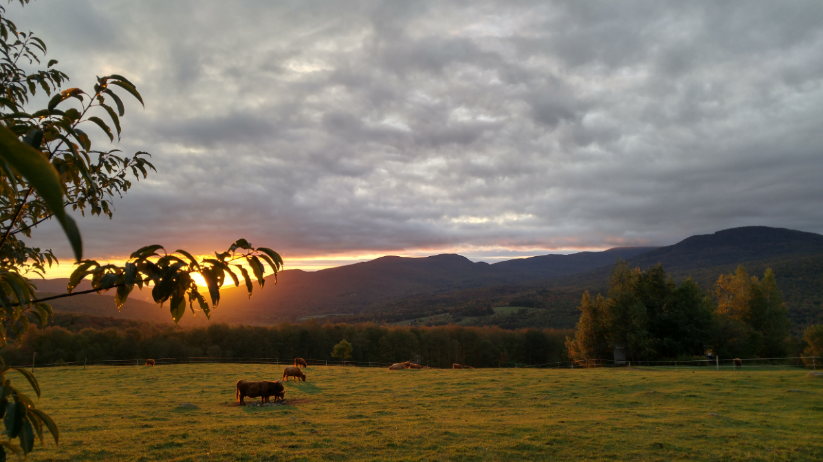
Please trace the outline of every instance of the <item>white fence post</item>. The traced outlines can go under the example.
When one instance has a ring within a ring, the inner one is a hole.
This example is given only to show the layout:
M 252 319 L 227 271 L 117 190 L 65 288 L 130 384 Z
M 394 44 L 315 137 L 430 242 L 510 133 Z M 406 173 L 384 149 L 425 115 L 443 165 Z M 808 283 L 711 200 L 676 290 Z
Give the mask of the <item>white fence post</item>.
M 719 371 L 719 356 L 716 356 L 716 370 Z

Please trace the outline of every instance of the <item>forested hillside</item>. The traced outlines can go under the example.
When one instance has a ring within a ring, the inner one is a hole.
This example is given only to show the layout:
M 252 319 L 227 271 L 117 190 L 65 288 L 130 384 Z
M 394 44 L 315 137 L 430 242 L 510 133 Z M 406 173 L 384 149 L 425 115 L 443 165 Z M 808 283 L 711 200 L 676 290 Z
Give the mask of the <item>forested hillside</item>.
M 719 275 L 732 272 L 742 263 L 751 273 L 761 274 L 770 267 L 784 296 L 796 334 L 809 324 L 823 322 L 823 236 L 791 230 L 762 227 L 747 227 L 721 231 L 710 235 L 693 236 L 671 246 L 656 248 L 621 248 L 600 252 L 585 252 L 569 255 L 551 255 L 507 261 L 494 264 L 474 263 L 458 255 L 441 255 L 425 258 L 384 257 L 373 261 L 310 273 L 291 269 L 280 274 L 277 285 L 269 283 L 249 300 L 244 289 L 226 288 L 220 306 L 211 313 L 215 322 L 262 325 L 304 319 L 314 316 L 334 315 L 335 321 L 438 325 L 452 323 L 477 326 L 494 325 L 509 328 L 573 328 L 579 314 L 576 308 L 585 289 L 595 293 L 605 291 L 611 269 L 617 258 L 623 258 L 633 267 L 648 268 L 659 263 L 679 282 L 691 276 L 703 290 L 710 291 Z M 167 312 L 152 303 L 141 302 L 141 293 L 135 291 L 119 314 L 109 296 L 91 295 L 53 301 L 54 310 L 159 322 L 171 322 Z M 65 286 L 66 280 L 40 281 L 41 290 L 56 292 Z M 180 324 L 184 326 L 201 326 L 208 322 L 203 315 L 194 318 L 186 314 Z M 515 310 L 494 310 L 500 307 L 523 308 Z

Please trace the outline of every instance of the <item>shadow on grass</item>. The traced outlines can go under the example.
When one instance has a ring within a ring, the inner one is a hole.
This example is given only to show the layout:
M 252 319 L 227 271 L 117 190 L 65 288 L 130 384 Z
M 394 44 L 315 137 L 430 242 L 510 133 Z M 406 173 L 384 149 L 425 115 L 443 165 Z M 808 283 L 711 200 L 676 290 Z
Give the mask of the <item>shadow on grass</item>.
M 297 409 L 291 405 L 285 404 L 286 405 L 270 406 L 263 406 L 259 407 L 257 406 L 242 406 L 243 412 L 250 413 L 258 413 L 262 412 L 266 413 L 273 412 L 284 412 L 293 411 Z
M 303 393 L 310 394 L 310 395 L 322 393 L 323 390 L 311 383 L 301 382 L 291 385 Z

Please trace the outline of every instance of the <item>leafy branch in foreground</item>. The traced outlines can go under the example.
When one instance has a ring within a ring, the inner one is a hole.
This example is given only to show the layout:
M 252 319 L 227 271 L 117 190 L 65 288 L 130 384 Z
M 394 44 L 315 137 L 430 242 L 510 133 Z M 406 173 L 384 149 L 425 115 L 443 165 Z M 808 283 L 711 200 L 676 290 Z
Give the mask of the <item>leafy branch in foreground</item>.
M 118 309 L 122 308 L 135 286 L 141 289 L 151 286 L 152 299 L 161 306 L 168 300 L 172 317 L 176 323 L 183 317 L 187 304 L 193 314 L 201 310 L 209 319 L 211 310 L 217 307 L 220 299 L 220 289 L 229 277 L 236 287 L 243 281 L 250 297 L 253 289 L 252 277 L 247 269 L 237 262 L 245 262 L 251 268 L 253 277 L 262 289 L 265 283 L 264 275 L 265 271 L 264 263 L 270 267 L 276 282 L 277 273 L 283 269 L 283 261 L 278 253 L 268 248 L 261 247 L 255 248 L 244 239 L 239 239 L 223 253 L 215 253 L 215 258 L 205 258 L 198 260 L 187 251 L 179 249 L 169 255 L 161 245 L 146 246 L 132 253 L 123 267 L 110 264 L 102 265 L 93 260 L 81 260 L 69 279 L 67 290 L 69 295 L 85 277 L 90 277 L 93 291 L 116 289 L 115 302 Z M 207 285 L 211 306 L 200 292 L 192 274 L 200 274 Z

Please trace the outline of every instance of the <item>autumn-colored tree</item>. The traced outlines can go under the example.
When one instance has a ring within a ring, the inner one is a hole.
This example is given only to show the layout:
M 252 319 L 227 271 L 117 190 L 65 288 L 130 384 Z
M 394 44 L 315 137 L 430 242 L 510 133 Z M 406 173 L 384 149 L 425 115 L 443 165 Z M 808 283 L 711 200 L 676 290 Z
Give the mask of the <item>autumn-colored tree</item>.
M 588 291 L 583 295 L 579 309 L 582 313 L 576 326 L 574 339 L 567 337 L 565 345 L 570 358 L 575 361 L 584 361 L 588 359 L 607 359 L 611 357 L 612 351 L 607 338 L 607 329 L 604 323 L 604 319 L 606 308 L 606 302 L 599 293 L 593 301 Z
M 331 354 L 335 358 L 344 360 L 351 359 L 351 355 L 353 351 L 353 347 L 351 343 L 344 339 L 335 345 Z
M 783 356 L 787 353 L 790 330 L 787 307 L 783 301 L 772 269 L 767 269 L 762 280 L 749 275 L 744 267 L 739 266 L 734 274 L 721 275 L 715 285 L 715 294 L 717 305 L 718 324 L 721 328 L 715 338 L 715 349 L 722 351 L 727 355 L 739 356 L 752 355 L 763 357 L 776 357 Z
M 823 325 L 810 325 L 804 332 L 803 340 L 806 342 L 807 346 L 804 352 L 804 355 L 810 357 L 817 357 L 813 359 L 815 360 L 807 359 L 804 361 L 809 365 L 818 365 L 823 366 Z

